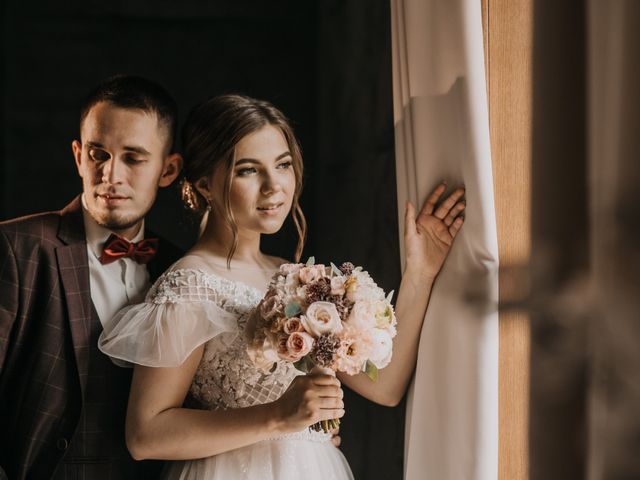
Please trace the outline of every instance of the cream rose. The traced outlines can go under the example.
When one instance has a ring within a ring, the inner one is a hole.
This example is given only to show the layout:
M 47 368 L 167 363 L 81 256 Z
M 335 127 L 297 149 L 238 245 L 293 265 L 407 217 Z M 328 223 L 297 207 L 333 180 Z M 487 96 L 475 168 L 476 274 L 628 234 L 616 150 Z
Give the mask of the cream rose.
M 376 328 L 371 332 L 372 349 L 369 355 L 369 360 L 379 369 L 386 367 L 390 362 L 392 355 L 393 342 L 391 337 L 387 332 L 387 331 Z
M 307 332 L 317 337 L 326 334 L 339 332 L 342 328 L 342 323 L 338 312 L 334 304 L 330 302 L 321 301 L 312 303 L 308 308 L 305 315 L 301 316 L 301 322 Z
M 345 289 L 345 278 L 341 276 L 335 276 L 331 278 L 331 294 L 334 295 L 344 295 L 346 290 Z

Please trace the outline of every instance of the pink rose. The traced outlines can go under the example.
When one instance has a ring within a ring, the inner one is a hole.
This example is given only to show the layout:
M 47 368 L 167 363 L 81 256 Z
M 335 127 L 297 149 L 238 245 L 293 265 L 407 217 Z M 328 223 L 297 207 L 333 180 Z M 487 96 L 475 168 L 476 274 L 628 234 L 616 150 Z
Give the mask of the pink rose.
M 287 334 L 291 334 L 295 332 L 303 332 L 305 331 L 300 319 L 299 317 L 294 317 L 285 320 L 283 327 L 284 332 Z
M 280 296 L 277 290 L 273 289 L 268 291 L 265 297 L 260 304 L 260 311 L 262 316 L 265 320 L 269 320 L 278 313 L 281 313 L 282 304 Z
M 336 333 L 342 329 L 342 323 L 338 311 L 333 303 L 324 301 L 313 302 L 308 308 L 305 315 L 301 316 L 301 322 L 307 332 L 317 337 L 326 334 Z
M 341 276 L 335 276 L 331 278 L 331 295 L 339 295 L 341 296 L 345 294 L 345 278 Z
M 289 337 L 287 341 L 287 346 L 289 354 L 299 359 L 308 354 L 312 350 L 314 343 L 314 338 L 310 335 L 304 332 L 293 332 Z
M 278 338 L 277 351 L 277 355 L 283 360 L 291 362 L 295 362 L 297 361 L 310 352 L 313 347 L 314 338 L 304 332 L 295 332 L 288 336 L 284 334 Z
M 280 272 L 285 274 L 286 275 L 290 274 L 297 273 L 301 270 L 300 269 L 304 267 L 304 264 L 299 263 L 297 264 L 291 264 L 285 263 L 280 266 Z
M 320 264 L 310 266 L 301 268 L 299 272 L 299 278 L 301 282 L 305 284 L 310 284 L 326 275 L 325 266 Z

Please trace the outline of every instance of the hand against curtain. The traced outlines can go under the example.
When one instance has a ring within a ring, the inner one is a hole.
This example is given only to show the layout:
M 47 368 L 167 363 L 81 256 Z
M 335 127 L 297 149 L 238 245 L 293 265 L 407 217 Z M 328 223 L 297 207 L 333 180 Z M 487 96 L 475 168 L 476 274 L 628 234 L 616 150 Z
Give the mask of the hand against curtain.
M 406 270 L 429 279 L 434 279 L 439 272 L 449 252 L 453 242 L 464 221 L 463 212 L 465 208 L 465 202 L 460 200 L 465 192 L 464 188 L 458 188 L 443 201 L 439 202 L 447 187 L 446 182 L 443 182 L 433 191 L 426 201 L 417 217 L 415 207 L 407 201 L 405 224 L 405 234 Z

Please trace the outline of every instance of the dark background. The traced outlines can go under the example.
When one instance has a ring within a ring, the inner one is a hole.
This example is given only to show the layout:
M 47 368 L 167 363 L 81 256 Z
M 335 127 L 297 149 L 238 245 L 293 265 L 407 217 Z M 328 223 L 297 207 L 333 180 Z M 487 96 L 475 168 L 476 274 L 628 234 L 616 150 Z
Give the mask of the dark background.
M 364 266 L 385 290 L 397 289 L 400 277 L 394 158 L 389 0 L 326 0 L 144 1 L 117 1 L 73 0 L 62 2 L 4 0 L 1 4 L 2 40 L 0 159 L 0 220 L 41 211 L 61 208 L 82 190 L 71 153 L 71 141 L 78 136 L 78 105 L 84 94 L 101 79 L 116 73 L 140 74 L 159 81 L 177 98 L 182 119 L 196 102 L 216 93 L 239 92 L 272 101 L 292 120 L 305 157 L 305 191 L 301 201 L 310 226 L 304 257 L 314 255 L 318 261 L 349 261 Z M 342 425 L 343 449 L 357 479 L 402 479 L 404 404 L 394 409 L 379 407 L 347 391 L 347 414 Z M 195 226 L 181 205 L 175 187 L 163 190 L 147 221 L 149 227 L 186 249 L 194 239 Z M 289 224 L 282 233 L 265 240 L 265 250 L 291 259 L 296 239 Z

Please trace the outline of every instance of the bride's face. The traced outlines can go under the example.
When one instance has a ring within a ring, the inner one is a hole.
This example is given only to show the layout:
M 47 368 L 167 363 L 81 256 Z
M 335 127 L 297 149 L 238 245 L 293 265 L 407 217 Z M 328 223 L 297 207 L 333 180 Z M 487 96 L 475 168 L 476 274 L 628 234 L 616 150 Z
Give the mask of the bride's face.
M 295 188 L 295 175 L 292 163 L 292 157 L 286 140 L 280 129 L 271 125 L 266 126 L 242 138 L 236 146 L 230 193 L 231 209 L 239 230 L 268 234 L 278 232 L 291 209 Z M 224 211 L 222 195 L 224 179 L 214 178 L 216 211 Z

